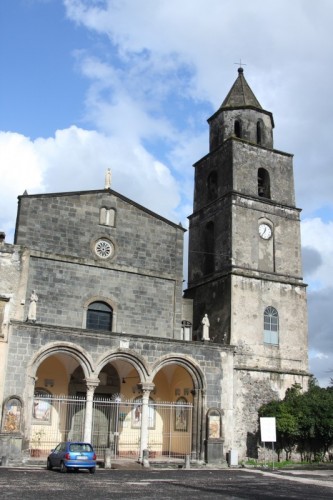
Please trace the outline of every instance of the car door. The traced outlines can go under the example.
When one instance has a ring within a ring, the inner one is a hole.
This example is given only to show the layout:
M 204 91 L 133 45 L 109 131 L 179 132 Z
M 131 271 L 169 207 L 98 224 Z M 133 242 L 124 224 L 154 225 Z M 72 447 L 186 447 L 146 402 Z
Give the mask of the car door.
M 60 463 L 64 455 L 65 447 L 65 443 L 60 443 L 55 449 L 52 455 L 52 465 L 56 467 L 60 467 Z

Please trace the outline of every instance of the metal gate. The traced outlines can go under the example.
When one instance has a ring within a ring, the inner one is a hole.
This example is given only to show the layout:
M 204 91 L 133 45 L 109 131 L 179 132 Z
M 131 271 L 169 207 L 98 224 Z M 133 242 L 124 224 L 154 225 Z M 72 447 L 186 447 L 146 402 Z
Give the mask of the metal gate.
M 127 458 L 138 459 L 140 448 L 142 399 L 121 401 L 121 398 L 109 399 L 95 398 L 93 402 L 92 443 L 99 459 L 103 460 L 105 449 L 111 450 L 112 459 Z M 84 428 L 86 401 L 85 397 L 44 395 L 34 397 L 33 414 L 30 442 L 30 456 L 46 456 L 60 441 L 69 440 L 82 440 L 84 435 Z M 148 450 L 151 458 L 182 458 L 191 453 L 192 417 L 192 405 L 187 403 L 163 402 L 155 402 L 150 399 L 148 409 Z

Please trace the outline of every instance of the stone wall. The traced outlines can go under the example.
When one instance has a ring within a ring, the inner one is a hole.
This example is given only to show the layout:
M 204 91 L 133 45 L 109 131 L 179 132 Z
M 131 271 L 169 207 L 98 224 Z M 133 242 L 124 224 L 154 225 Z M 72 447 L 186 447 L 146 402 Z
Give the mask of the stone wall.
M 260 445 L 260 428 L 259 424 L 258 411 L 261 406 L 273 400 L 281 399 L 284 397 L 286 390 L 294 384 L 299 383 L 306 391 L 308 377 L 297 374 L 272 372 L 260 370 L 255 371 L 236 369 L 234 376 L 234 437 L 233 444 L 234 448 L 238 450 L 239 455 L 242 459 L 251 458 L 258 458 L 258 448 Z
M 152 343 L 150 339 L 123 334 L 116 334 L 105 332 L 88 332 L 81 329 L 73 329 L 26 323 L 14 322 L 11 327 L 11 332 L 8 359 L 9 366 L 16 366 L 16 370 L 8 370 L 6 377 L 6 392 L 5 397 L 14 394 L 22 396 L 24 392 L 30 365 L 36 354 L 48 346 L 59 347 L 57 352 L 61 352 L 61 345 L 69 345 L 81 352 L 87 352 L 94 368 L 101 365 L 101 358 L 106 359 L 110 353 L 130 353 L 139 360 L 143 359 L 151 375 L 158 371 L 158 364 L 165 358 L 172 360 L 186 360 L 202 374 L 203 382 L 202 388 L 206 391 L 207 401 L 207 406 L 221 407 L 222 386 L 227 389 L 226 381 L 222 379 L 221 365 L 227 365 L 230 370 L 230 357 L 233 358 L 233 350 L 228 347 L 222 347 L 210 344 L 208 345 L 201 342 L 189 342 L 156 338 Z M 127 344 L 124 349 L 124 340 Z M 220 353 L 224 353 L 222 358 Z
M 86 260 L 99 266 L 125 268 L 134 272 L 138 272 L 143 269 L 159 275 L 176 276 L 180 275 L 182 280 L 183 252 L 183 228 L 149 211 L 112 191 L 89 191 L 87 192 L 37 195 L 19 197 L 18 225 L 15 239 L 17 244 L 26 245 L 33 250 Z M 94 244 L 100 238 L 107 238 L 114 244 L 115 250 L 113 258 L 101 260 L 94 253 Z M 115 210 L 115 225 L 100 224 L 100 210 L 106 206 Z
M 113 331 L 142 335 L 173 338 L 180 335 L 181 313 L 181 299 L 175 304 L 174 299 L 179 283 L 175 281 L 161 277 L 128 272 L 53 259 L 49 258 L 31 257 L 28 291 L 35 289 L 38 293 L 37 318 L 38 322 L 55 325 L 79 328 L 85 328 L 85 323 L 87 304 L 96 300 L 104 300 L 113 305 Z

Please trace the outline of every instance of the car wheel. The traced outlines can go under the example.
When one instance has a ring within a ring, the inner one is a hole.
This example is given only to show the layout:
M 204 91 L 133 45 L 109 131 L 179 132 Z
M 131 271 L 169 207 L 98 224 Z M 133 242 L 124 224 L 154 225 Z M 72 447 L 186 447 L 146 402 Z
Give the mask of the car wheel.
M 96 468 L 94 467 L 90 468 L 89 467 L 89 472 L 90 474 L 94 474 L 96 470 Z
M 53 469 L 50 459 L 47 459 L 47 470 L 52 470 Z
M 68 471 L 68 469 L 64 463 L 65 462 L 61 462 L 60 467 L 60 472 L 64 473 Z

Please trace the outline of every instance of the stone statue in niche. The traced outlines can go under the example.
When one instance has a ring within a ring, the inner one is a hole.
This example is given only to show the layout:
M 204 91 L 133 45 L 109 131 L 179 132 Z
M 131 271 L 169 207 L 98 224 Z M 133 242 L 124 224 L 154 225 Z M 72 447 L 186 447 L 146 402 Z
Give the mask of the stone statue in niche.
M 28 313 L 27 321 L 36 322 L 37 305 L 38 297 L 35 291 L 34 289 L 30 297 L 30 301 Z
M 112 169 L 108 168 L 105 175 L 105 189 L 110 189 L 111 185 L 111 170 Z
M 208 341 L 210 340 L 209 333 L 210 323 L 207 315 L 206 313 L 204 317 L 202 320 L 202 341 Z

